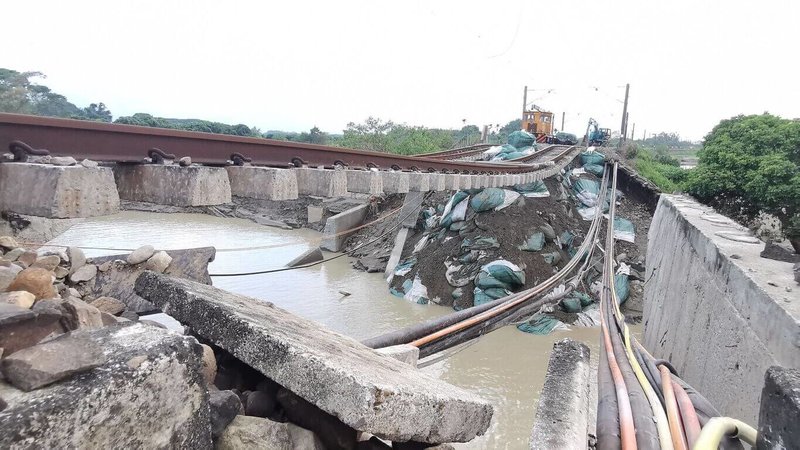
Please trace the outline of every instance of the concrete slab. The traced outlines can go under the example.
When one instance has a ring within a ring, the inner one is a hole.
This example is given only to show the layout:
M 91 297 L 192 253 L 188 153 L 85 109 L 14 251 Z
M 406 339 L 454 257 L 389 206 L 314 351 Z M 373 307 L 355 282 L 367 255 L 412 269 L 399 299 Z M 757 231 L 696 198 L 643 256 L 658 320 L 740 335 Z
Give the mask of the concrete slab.
M 419 348 L 408 344 L 401 344 L 382 348 L 375 350 L 379 353 L 410 365 L 416 369 L 419 357 Z
M 298 184 L 298 193 L 301 195 L 310 195 L 330 198 L 344 196 L 347 194 L 347 178 L 345 170 L 332 170 L 316 168 L 295 168 L 296 175 Z
M 363 204 L 358 206 L 351 208 L 327 219 L 323 232 L 322 241 L 320 245 L 322 249 L 334 252 L 341 251 L 347 238 L 354 232 L 348 231 L 362 224 L 367 214 L 369 204 Z
M 429 186 L 430 190 L 435 191 L 441 191 L 445 190 L 445 179 L 444 174 L 436 173 L 429 173 Z
M 410 229 L 405 227 L 400 229 L 396 236 L 394 245 L 384 273 L 384 278 L 388 278 L 388 282 L 390 285 L 394 271 L 402 256 L 402 252 L 406 241 L 410 233 Z
M 73 336 L 86 338 L 103 348 L 108 361 L 99 367 L 27 393 L 0 381 L 0 396 L 9 404 L 0 414 L 0 422 L 3 426 L 0 436 L 0 448 L 189 448 L 193 449 L 212 448 L 209 418 L 208 396 L 202 376 L 202 348 L 195 339 L 156 327 L 138 323 L 110 325 L 97 330 L 73 332 Z
M 347 181 L 347 191 L 351 193 L 361 193 L 375 195 L 379 195 L 383 194 L 383 179 L 380 173 L 381 172 L 369 170 L 355 170 L 350 169 L 345 170 Z
M 430 190 L 430 176 L 426 173 L 412 172 L 408 174 L 409 178 L 409 191 L 414 192 L 426 192 Z
M 587 430 L 589 410 L 597 406 L 589 403 L 589 385 L 595 382 L 590 365 L 590 350 L 585 344 L 569 339 L 564 339 L 555 343 L 549 360 L 547 372 L 538 405 L 530 442 L 530 449 L 553 450 L 566 449 L 583 450 L 587 448 L 588 442 Z
M 290 169 L 285 169 L 251 166 L 226 166 L 230 183 L 232 195 L 240 197 L 272 200 L 277 201 L 298 199 L 298 188 L 296 172 Z
M 444 174 L 445 182 L 445 190 L 460 190 L 460 180 L 458 174 Z
M 175 206 L 205 206 L 231 203 L 231 188 L 226 169 L 221 168 L 198 166 L 183 167 L 176 165 L 166 165 L 148 164 L 146 165 L 118 165 L 114 167 L 114 175 L 120 198 L 125 200 Z
M 297 317 L 265 301 L 226 292 L 209 286 L 147 272 L 136 281 L 137 292 L 192 329 L 200 336 L 209 340 L 279 384 L 355 429 L 394 441 L 413 441 L 429 443 L 465 442 L 485 432 L 489 425 L 493 411 L 493 407 L 473 394 L 417 371 L 408 365 L 379 354 L 350 338 L 326 329 L 317 323 Z
M 384 171 L 380 172 L 383 178 L 384 193 L 389 194 L 408 193 L 410 189 L 409 174 L 405 172 L 393 171 Z
M 425 192 L 409 192 L 405 197 L 401 210 L 398 214 L 398 218 L 402 221 L 402 226 L 409 228 L 415 229 L 419 215 L 425 196 Z
M 120 201 L 111 169 L 104 167 L 89 168 L 81 166 L 57 166 L 27 163 L 1 163 L 0 171 L 0 210 L 41 217 L 66 219 L 109 215 L 119 212 Z
M 792 277 L 791 264 L 759 257 L 765 244 L 741 242 L 752 238 L 749 231 L 686 196 L 662 194 L 648 234 L 644 300 L 644 344 L 656 357 L 670 360 L 683 378 L 704 395 L 724 414 L 752 424 L 757 423 L 759 399 L 766 369 L 774 365 L 800 369 L 800 293 Z

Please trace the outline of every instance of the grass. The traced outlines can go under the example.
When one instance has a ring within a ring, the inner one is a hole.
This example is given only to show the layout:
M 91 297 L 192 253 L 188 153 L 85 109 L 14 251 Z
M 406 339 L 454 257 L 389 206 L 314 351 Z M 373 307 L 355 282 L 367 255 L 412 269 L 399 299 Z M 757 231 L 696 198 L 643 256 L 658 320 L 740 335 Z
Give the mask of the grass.
M 675 164 L 675 160 L 668 164 L 669 158 L 660 157 L 648 149 L 639 149 L 635 158 L 631 161 L 639 174 L 652 182 L 665 192 L 670 193 L 683 190 L 685 185 L 690 171 L 681 168 Z

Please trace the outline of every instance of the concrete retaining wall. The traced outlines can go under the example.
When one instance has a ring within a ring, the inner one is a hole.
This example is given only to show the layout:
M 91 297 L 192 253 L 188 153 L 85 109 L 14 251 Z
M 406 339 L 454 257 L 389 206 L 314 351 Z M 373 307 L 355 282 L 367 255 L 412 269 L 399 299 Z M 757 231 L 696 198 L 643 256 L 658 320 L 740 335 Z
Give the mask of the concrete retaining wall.
M 117 165 L 114 169 L 114 174 L 120 198 L 126 200 L 176 206 L 204 206 L 231 203 L 231 187 L 226 169 L 220 168 L 197 166 L 183 167 L 176 165 L 153 165 Z
M 323 239 L 320 245 L 321 248 L 330 251 L 337 252 L 341 250 L 347 237 L 353 232 L 341 234 L 344 231 L 354 228 L 362 224 L 366 216 L 367 212 L 368 204 L 363 204 L 347 210 L 340 213 L 327 219 L 323 232 Z
M 249 166 L 230 166 L 226 168 L 229 178 L 232 195 L 241 197 L 279 201 L 280 200 L 292 200 L 298 198 L 298 186 L 296 174 L 294 170 Z
M 763 243 L 746 243 L 725 238 L 745 239 L 748 234 L 729 219 L 684 196 L 662 195 L 648 235 L 644 308 L 644 344 L 656 357 L 670 360 L 683 378 L 705 395 L 723 413 L 755 425 L 758 419 L 760 395 L 766 369 L 773 365 L 800 369 L 800 289 L 792 279 L 791 264 L 760 258 Z
M 26 163 L 1 163 L 0 168 L 0 210 L 15 212 L 21 214 L 50 218 L 79 218 L 113 214 L 119 212 L 119 198 L 111 169 L 103 167 L 88 168 L 81 166 L 56 166 Z

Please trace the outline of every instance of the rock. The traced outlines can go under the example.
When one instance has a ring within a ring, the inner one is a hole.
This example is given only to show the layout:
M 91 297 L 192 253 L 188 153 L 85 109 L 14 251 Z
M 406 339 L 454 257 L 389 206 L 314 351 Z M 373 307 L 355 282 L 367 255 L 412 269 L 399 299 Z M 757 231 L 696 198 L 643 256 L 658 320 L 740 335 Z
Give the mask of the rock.
M 215 391 L 209 392 L 209 404 L 210 410 L 211 432 L 213 437 L 218 437 L 240 412 L 242 405 L 238 396 L 233 392 L 229 390 Z
M 627 254 L 623 252 L 624 253 L 619 253 L 615 258 L 616 262 L 619 263 L 626 262 L 628 257 L 628 255 Z
M 18 306 L 22 308 L 30 309 L 33 305 L 35 298 L 35 296 L 29 292 L 25 291 L 11 291 L 13 292 L 0 293 L 0 302 L 4 302 Z
M 159 322 L 147 319 L 142 319 L 140 318 L 139 322 L 147 325 L 152 326 L 159 328 L 161 328 L 167 330 L 168 328 L 163 324 Z
M 794 275 L 794 279 L 799 285 L 800 283 L 800 263 L 796 263 L 793 268 Z
M 262 418 L 237 415 L 234 419 L 219 437 L 216 443 L 216 450 L 238 450 L 253 449 L 288 450 L 300 449 L 305 447 L 295 447 L 292 442 L 287 423 L 276 422 Z
M 65 294 L 66 297 L 71 297 L 80 298 L 82 297 L 80 293 L 77 289 L 71 287 L 66 289 Z
M 178 161 L 179 165 L 185 167 L 190 166 L 192 163 L 192 161 L 190 157 L 188 156 L 187 156 L 180 158 Z
M 294 450 L 326 450 L 322 440 L 313 432 L 289 422 L 287 422 L 287 426 Z
M 148 260 L 155 252 L 154 246 L 149 245 L 144 245 L 130 253 L 126 259 L 127 263 L 132 265 L 139 264 L 143 262 Z
M 108 271 L 111 267 L 113 265 L 114 261 L 107 261 L 97 266 L 99 271 L 104 273 Z
M 36 344 L 52 333 L 61 331 L 59 320 L 61 316 L 61 310 L 38 307 L 38 302 L 33 308 L 28 309 L 7 303 L 0 302 L 0 348 L 4 348 L 4 354 L 9 355 L 19 350 Z M 41 299 L 39 303 L 47 301 Z
M 70 156 L 61 157 L 55 156 L 50 158 L 50 164 L 61 166 L 72 166 L 77 164 L 76 159 Z
M 159 273 L 163 273 L 167 268 L 172 261 L 172 257 L 164 251 L 158 251 L 151 256 L 147 261 L 145 265 L 145 270 L 150 270 Z
M 62 323 L 66 330 L 87 329 L 95 329 L 104 327 L 101 314 L 97 308 L 78 299 L 74 298 L 68 298 L 63 301 L 62 305 L 65 309 L 67 313 L 62 319 Z
M 47 270 L 40 268 L 29 268 L 23 270 L 18 274 L 10 285 L 5 289 L 8 291 L 27 291 L 35 295 L 36 300 L 40 299 L 53 298 L 57 296 L 56 292 L 52 284 L 52 274 Z
M 60 257 L 56 255 L 49 255 L 47 256 L 42 256 L 38 257 L 34 263 L 29 267 L 38 268 L 42 268 L 49 271 L 53 271 L 58 265 L 61 261 Z
M 0 393 L 10 405 L 0 415 L 3 430 L 0 434 L 0 448 L 30 448 L 32 441 L 39 448 L 168 448 L 213 449 L 209 424 L 208 395 L 200 377 L 200 349 L 195 339 L 154 328 L 131 323 L 121 324 L 87 332 L 71 332 L 72 338 L 88 336 L 88 340 L 106 351 L 109 359 L 103 366 L 60 381 L 45 388 L 24 394 L 0 383 Z M 16 394 L 11 398 L 5 395 L 10 391 Z
M 104 296 L 96 299 L 91 302 L 90 305 L 96 307 L 100 312 L 104 312 L 113 315 L 117 315 L 121 313 L 125 310 L 126 306 L 123 302 L 112 297 Z
M 294 267 L 309 264 L 323 260 L 323 255 L 321 249 L 317 247 L 308 250 L 292 260 L 285 265 L 288 267 Z
M 70 273 L 73 273 L 84 265 L 86 264 L 86 258 L 84 252 L 80 248 L 72 246 L 67 249 L 67 254 L 69 258 L 70 262 Z
M 3 374 L 13 385 L 27 392 L 55 382 L 75 374 L 87 371 L 104 364 L 107 360 L 102 348 L 86 336 L 74 336 L 67 334 L 50 341 L 20 350 L 2 360 Z
M 385 272 L 387 264 L 386 258 L 382 258 L 373 256 L 366 256 L 358 259 L 354 264 L 354 268 L 370 273 L 381 272 Z
M 37 252 L 37 258 L 40 258 L 48 256 L 58 256 L 61 262 L 65 263 L 65 264 L 69 263 L 69 257 L 65 249 L 57 249 L 55 250 L 49 249 L 47 250 L 41 250 Z
M 128 320 L 136 322 L 137 321 L 139 321 L 139 316 L 136 312 L 128 310 L 127 310 L 122 313 L 119 317 L 124 318 Z
M 205 344 L 201 344 L 203 349 L 202 366 L 202 372 L 207 386 L 213 386 L 217 371 L 217 365 L 216 358 L 214 354 L 213 350 L 210 346 Z
M 100 165 L 95 161 L 87 159 L 83 159 L 80 163 L 83 167 L 90 168 L 96 168 Z
M 15 279 L 21 270 L 22 269 L 15 265 L 10 265 L 6 267 L 0 266 L 0 292 L 5 291 L 9 286 Z
M 253 391 L 248 396 L 245 410 L 245 414 L 249 416 L 262 417 L 264 418 L 269 417 L 274 413 L 278 405 L 276 396 L 274 392 L 271 394 L 267 392 L 259 391 Z
M 18 256 L 17 261 L 23 263 L 26 268 L 31 266 L 36 260 L 38 256 L 36 252 L 30 251 L 25 251 L 20 255 Z
M 326 448 L 337 449 L 350 449 L 355 447 L 358 432 L 332 415 L 325 412 L 287 389 L 281 388 L 277 394 L 277 398 L 286 413 L 286 417 L 293 423 L 310 430 L 319 436 Z
M 13 261 L 17 260 L 17 258 L 25 252 L 25 249 L 21 248 L 16 248 L 14 249 L 9 251 L 5 253 L 4 258 L 5 259 L 9 261 Z
M 64 279 L 68 274 L 69 276 L 69 270 L 63 267 L 59 266 L 56 266 L 53 271 L 56 278 L 59 279 Z
M 97 275 L 98 269 L 96 265 L 92 264 L 86 264 L 79 268 L 73 273 L 69 277 L 71 282 L 76 283 L 85 282 L 93 279 Z
M 539 227 L 546 239 L 546 240 L 551 242 L 555 240 L 556 236 L 556 234 L 553 228 L 550 224 L 545 223 Z M 522 198 L 522 196 L 519 197 Z
M 304 398 L 327 414 L 334 415 L 345 424 L 390 440 L 430 442 L 465 442 L 487 431 L 493 412 L 492 406 L 475 395 L 418 371 L 407 365 L 382 356 L 353 339 L 328 330 L 309 320 L 297 317 L 267 302 L 231 293 L 198 283 L 146 272 L 137 279 L 136 292 L 192 330 L 198 336 L 211 341 L 257 371 Z
M 768 240 L 765 244 L 765 248 L 760 254 L 761 257 L 785 262 L 800 263 L 800 254 L 795 253 L 793 249 L 789 245 L 785 246 L 780 245 Z
M 13 237 L 9 236 L 0 236 L 0 247 L 2 247 L 6 249 L 11 250 L 18 248 L 19 246 L 17 242 Z
M 100 316 L 101 314 L 101 320 L 104 326 L 108 326 L 113 325 L 120 322 L 117 317 L 106 312 L 101 311 Z

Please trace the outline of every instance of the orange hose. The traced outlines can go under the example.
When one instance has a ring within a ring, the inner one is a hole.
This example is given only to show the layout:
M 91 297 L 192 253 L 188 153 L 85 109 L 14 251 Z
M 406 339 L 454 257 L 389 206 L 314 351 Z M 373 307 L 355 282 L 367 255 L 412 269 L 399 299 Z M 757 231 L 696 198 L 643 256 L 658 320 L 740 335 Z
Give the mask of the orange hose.
M 664 397 L 672 443 L 675 450 L 687 450 L 688 446 L 685 437 L 683 433 L 678 405 L 672 386 L 671 374 L 668 368 L 662 364 L 658 366 L 661 377 L 662 390 Z
M 679 407 L 686 440 L 689 448 L 693 448 L 701 432 L 701 427 L 700 422 L 693 404 L 683 387 L 675 381 L 670 381 Z
M 601 327 L 603 335 L 604 345 L 608 363 L 610 368 L 615 387 L 617 397 L 620 426 L 620 430 L 621 446 L 623 450 L 632 450 L 637 448 L 635 429 L 633 416 L 627 389 L 620 369 L 617 363 L 610 337 L 603 310 L 604 302 L 600 301 L 601 313 Z

